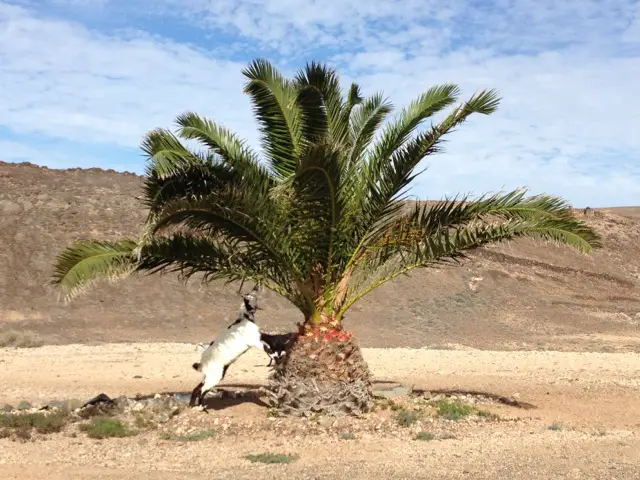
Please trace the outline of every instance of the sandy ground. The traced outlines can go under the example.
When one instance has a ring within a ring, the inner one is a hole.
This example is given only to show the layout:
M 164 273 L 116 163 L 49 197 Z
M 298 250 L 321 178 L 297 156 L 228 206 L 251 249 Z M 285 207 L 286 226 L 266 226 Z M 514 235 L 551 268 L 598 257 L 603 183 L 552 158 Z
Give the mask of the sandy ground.
M 363 349 L 377 382 L 400 382 L 417 388 L 480 391 L 513 397 L 538 407 L 527 411 L 503 406 L 495 410 L 502 417 L 522 420 L 464 427 L 461 435 L 452 441 L 422 442 L 371 436 L 348 442 L 306 437 L 292 439 L 271 438 L 270 445 L 243 435 L 231 440 L 176 444 L 137 437 L 99 441 L 58 435 L 50 440 L 24 443 L 0 440 L 0 479 L 59 479 L 104 478 L 122 479 L 207 478 L 320 478 L 563 478 L 640 479 L 640 355 L 630 353 L 500 352 L 473 350 L 417 350 L 397 349 Z M 102 392 L 111 396 L 190 391 L 200 378 L 189 366 L 199 357 L 193 344 L 149 344 L 128 344 L 47 346 L 35 349 L 0 349 L 0 402 L 16 403 L 23 399 L 36 403 L 65 398 L 86 399 Z M 268 358 L 261 352 L 251 351 L 239 360 L 230 371 L 223 385 L 253 387 L 266 383 Z M 300 460 L 288 465 L 251 465 L 243 456 L 257 450 L 283 450 L 300 455 Z M 224 415 L 265 416 L 264 407 L 253 404 L 230 406 Z M 561 432 L 548 429 L 551 423 L 563 424 Z

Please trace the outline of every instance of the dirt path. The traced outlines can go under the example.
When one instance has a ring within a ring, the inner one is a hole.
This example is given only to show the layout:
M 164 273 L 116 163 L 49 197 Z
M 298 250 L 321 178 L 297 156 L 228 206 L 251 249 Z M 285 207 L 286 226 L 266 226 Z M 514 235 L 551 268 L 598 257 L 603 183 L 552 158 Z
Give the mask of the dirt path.
M 567 478 L 640 479 L 640 354 L 621 354 L 546 352 L 496 352 L 469 350 L 364 349 L 364 354 L 378 382 L 398 382 L 432 390 L 462 389 L 513 397 L 538 407 L 527 411 L 503 406 L 492 409 L 502 417 L 523 419 L 515 422 L 462 426 L 455 440 L 427 442 L 366 436 L 351 442 L 304 437 L 293 439 L 270 437 L 266 441 L 245 436 L 185 444 L 167 443 L 153 436 L 98 441 L 59 435 L 50 440 L 22 444 L 0 439 L 0 478 L 64 479 L 95 478 L 141 479 L 220 478 L 338 478 Z M 24 350 L 0 349 L 0 403 L 37 402 L 67 398 L 85 399 L 102 392 L 112 396 L 191 390 L 200 377 L 188 367 L 199 357 L 192 344 L 111 344 L 96 346 L 70 345 Z M 224 384 L 228 386 L 264 384 L 268 373 L 266 355 L 253 351 L 243 357 L 230 370 Z M 249 463 L 242 457 L 259 449 L 297 453 L 300 460 L 288 465 L 262 465 Z M 223 411 L 224 416 L 265 416 L 264 408 L 253 404 L 233 406 Z M 560 432 L 548 429 L 551 422 L 564 425 Z

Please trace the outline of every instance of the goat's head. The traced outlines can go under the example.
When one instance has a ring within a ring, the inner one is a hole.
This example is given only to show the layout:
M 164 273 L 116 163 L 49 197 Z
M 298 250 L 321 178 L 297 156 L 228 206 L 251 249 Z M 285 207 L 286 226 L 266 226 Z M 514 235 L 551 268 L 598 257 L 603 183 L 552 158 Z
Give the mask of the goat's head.
M 257 283 L 249 293 L 243 295 L 243 304 L 240 308 L 244 308 L 247 313 L 251 315 L 255 314 L 256 310 L 263 310 L 258 305 L 258 286 Z

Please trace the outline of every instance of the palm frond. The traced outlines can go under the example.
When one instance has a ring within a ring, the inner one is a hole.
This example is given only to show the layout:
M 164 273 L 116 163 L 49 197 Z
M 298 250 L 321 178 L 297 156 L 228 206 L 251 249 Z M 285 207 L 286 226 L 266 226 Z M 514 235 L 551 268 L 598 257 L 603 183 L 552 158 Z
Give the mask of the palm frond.
M 258 155 L 233 133 L 209 119 L 198 115 L 192 112 L 187 112 L 177 117 L 176 122 L 180 127 L 179 134 L 184 139 L 197 140 L 210 149 L 211 152 L 220 157 L 228 165 L 241 176 L 250 176 L 248 182 L 269 182 L 269 173 L 259 162 Z
M 370 144 L 379 128 L 393 108 L 392 104 L 379 92 L 362 101 L 358 106 L 354 108 L 350 124 L 350 133 L 349 150 L 347 164 L 351 167 L 357 160 L 362 158 L 363 153 Z
M 455 102 L 459 94 L 459 87 L 452 84 L 444 84 L 430 88 L 409 104 L 401 113 L 398 119 L 387 125 L 383 130 L 382 137 L 377 143 L 373 154 L 374 162 L 383 162 L 402 146 L 413 132 L 422 122 Z
M 179 233 L 166 237 L 154 237 L 142 250 L 137 270 L 148 274 L 165 273 L 178 273 L 180 278 L 185 282 L 197 274 L 202 274 L 202 282 L 207 283 L 218 280 L 223 280 L 227 283 L 238 281 L 252 281 L 258 283 L 288 299 L 301 308 L 305 308 L 306 303 L 296 290 L 295 283 L 289 276 L 289 270 L 270 256 L 264 256 L 261 252 L 242 242 L 225 240 L 217 237 Z
M 165 129 L 154 129 L 145 135 L 141 145 L 141 148 L 147 157 L 147 172 L 150 168 L 156 176 L 160 178 L 164 178 L 173 174 L 178 170 L 182 170 L 189 167 L 196 167 L 210 162 L 211 158 L 191 151 L 181 143 L 179 139 L 170 131 Z
M 204 235 L 211 237 L 218 237 L 229 242 L 242 242 L 264 256 L 273 258 L 285 268 L 289 269 L 293 278 L 300 277 L 293 260 L 297 250 L 290 238 L 281 234 L 282 221 L 274 207 L 263 198 L 253 196 L 250 189 L 236 189 L 228 185 L 225 190 L 208 195 L 189 199 L 183 198 L 166 204 L 146 226 L 141 244 L 145 246 L 159 235 L 171 230 L 185 231 L 191 234 Z M 264 202 L 256 202 L 256 198 Z
M 245 86 L 245 92 L 249 94 L 252 100 L 254 113 L 257 118 L 262 135 L 262 146 L 268 157 L 272 171 L 280 177 L 287 177 L 294 174 L 296 167 L 296 156 L 299 152 L 301 140 L 301 121 L 298 108 L 295 109 L 296 91 L 291 82 L 283 78 L 269 61 L 262 59 L 257 59 L 241 72 L 248 80 Z
M 416 176 L 415 167 L 428 155 L 437 152 L 444 136 L 466 120 L 472 113 L 490 114 L 497 108 L 499 98 L 496 92 L 492 90 L 476 93 L 469 101 L 458 107 L 440 123 L 419 134 L 407 141 L 399 148 L 393 152 L 389 160 L 381 154 L 386 148 L 376 147 L 377 154 L 363 168 L 363 179 L 355 197 L 351 209 L 358 212 L 362 220 L 361 229 L 355 233 L 360 237 L 366 236 L 379 220 L 392 218 L 402 209 L 402 195 Z M 447 93 L 455 93 L 455 89 L 451 87 L 443 90 L 439 97 L 443 103 L 447 103 Z
M 354 82 L 351 84 L 347 98 L 347 112 L 350 113 L 351 109 L 362 102 L 364 99 L 361 92 L 360 86 Z
M 116 281 L 129 275 L 136 270 L 136 260 L 133 252 L 138 243 L 132 239 L 125 239 L 115 242 L 109 242 L 90 240 L 77 241 L 62 251 L 57 257 L 51 283 L 60 287 L 67 302 L 72 299 L 100 280 Z
M 356 264 L 345 303 L 341 307 L 342 313 L 357 301 L 377 287 L 416 268 L 443 265 L 465 257 L 467 252 L 486 245 L 523 237 L 534 238 L 562 245 L 569 245 L 583 252 L 588 252 L 593 248 L 599 246 L 597 236 L 581 222 L 575 219 L 549 216 L 520 218 L 516 215 L 513 219 L 490 222 L 476 221 L 459 224 L 451 228 L 437 228 L 429 234 L 417 228 L 406 227 L 401 234 L 389 239 L 388 243 L 379 245 L 379 249 L 370 249 L 371 255 L 366 255 Z M 429 218 L 425 223 L 433 226 L 433 222 Z
M 356 107 L 362 103 L 364 99 L 362 96 L 360 87 L 356 83 L 352 83 L 348 92 L 346 102 L 341 112 L 339 122 L 340 128 L 337 128 L 333 133 L 332 139 L 335 145 L 343 145 L 345 150 L 349 150 L 351 143 L 350 133 L 352 113 Z
M 321 142 L 326 142 L 329 138 L 329 121 L 322 93 L 315 85 L 303 85 L 299 87 L 296 99 L 296 105 L 299 109 L 302 127 L 301 128 L 302 133 L 301 136 L 305 145 Z
M 298 89 L 308 92 L 313 91 L 317 92 L 315 98 L 320 101 L 313 102 L 317 106 L 322 106 L 322 111 L 315 109 L 316 115 L 306 115 L 306 123 L 308 123 L 313 119 L 326 117 L 326 130 L 327 136 L 337 142 L 345 134 L 348 124 L 343 121 L 344 102 L 341 93 L 339 77 L 335 69 L 314 61 L 305 66 L 296 76 L 294 81 Z M 316 136 L 314 138 L 324 138 L 325 135 Z
M 294 209 L 290 214 L 293 221 L 292 226 L 298 232 L 300 244 L 300 256 L 299 260 L 306 268 L 315 268 L 320 264 L 326 273 L 330 268 L 337 226 L 343 214 L 344 205 L 341 196 L 340 187 L 342 183 L 339 152 L 330 145 L 326 144 L 314 144 L 307 147 L 300 159 L 299 168 L 292 180 L 293 200 Z

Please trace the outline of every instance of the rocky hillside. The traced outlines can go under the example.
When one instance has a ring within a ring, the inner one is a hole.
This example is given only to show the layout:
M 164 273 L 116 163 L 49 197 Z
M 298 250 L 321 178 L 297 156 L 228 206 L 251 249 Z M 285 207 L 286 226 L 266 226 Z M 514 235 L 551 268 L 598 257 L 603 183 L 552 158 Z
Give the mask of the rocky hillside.
M 386 285 L 356 305 L 348 319 L 348 328 L 354 330 L 365 346 L 380 347 L 398 346 L 448 348 L 462 345 L 477 348 L 512 349 L 588 349 L 640 351 L 640 207 L 578 211 L 603 234 L 605 247 L 589 256 L 562 248 L 526 241 L 492 247 L 481 252 L 473 262 L 453 269 L 420 271 Z M 98 288 L 67 306 L 58 301 L 56 291 L 48 284 L 56 254 L 72 240 L 84 237 L 115 238 L 136 232 L 145 214 L 135 197 L 140 194 L 140 176 L 97 169 L 52 170 L 29 164 L 0 163 L 0 331 L 34 331 L 49 343 L 121 341 L 204 341 L 210 339 L 238 308 L 237 286 L 181 284 L 173 277 L 144 277 Z M 300 317 L 283 299 L 267 294 L 260 323 L 268 329 L 280 330 L 292 327 Z

